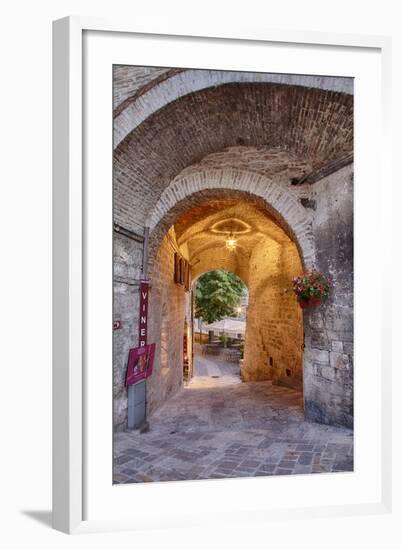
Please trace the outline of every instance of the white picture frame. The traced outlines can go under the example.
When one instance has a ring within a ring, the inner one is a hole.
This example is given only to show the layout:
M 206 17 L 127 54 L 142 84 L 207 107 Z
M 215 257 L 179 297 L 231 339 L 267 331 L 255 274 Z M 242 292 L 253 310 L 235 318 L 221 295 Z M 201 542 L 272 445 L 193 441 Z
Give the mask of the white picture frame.
M 157 41 L 164 37 L 174 37 L 184 43 L 212 43 L 217 40 L 228 45 L 273 44 L 310 49 L 324 47 L 350 52 L 361 50 L 375 52 L 381 62 L 380 82 L 374 82 L 381 90 L 381 111 L 379 121 L 381 158 L 379 175 L 382 193 L 391 194 L 391 180 L 389 154 L 389 136 L 390 114 L 389 108 L 391 40 L 386 37 L 381 37 L 273 30 L 231 30 L 227 28 L 212 37 L 194 31 L 169 27 L 157 32 L 126 23 L 79 17 L 69 17 L 54 22 L 53 46 L 53 266 L 53 528 L 69 533 L 123 529 L 135 529 L 147 527 L 145 516 L 105 516 L 105 511 L 92 518 L 87 516 L 89 475 L 94 479 L 97 474 L 94 468 L 89 468 L 84 456 L 90 444 L 87 439 L 91 429 L 86 399 L 88 395 L 86 367 L 89 343 L 87 319 L 92 305 L 86 299 L 89 283 L 84 273 L 91 261 L 91 239 L 86 237 L 94 218 L 86 215 L 91 195 L 85 188 L 87 147 L 83 136 L 86 104 L 84 90 L 86 74 L 83 69 L 83 60 L 86 55 L 84 33 L 100 34 L 111 41 L 129 36 Z M 380 339 L 377 343 L 380 352 L 379 393 L 380 418 L 377 443 L 381 447 L 376 466 L 380 469 L 380 484 L 376 492 L 381 497 L 371 499 L 368 494 L 359 501 L 354 498 L 327 501 L 319 506 L 311 504 L 287 506 L 280 504 L 269 508 L 269 518 L 310 517 L 317 515 L 345 515 L 388 512 L 391 508 L 391 402 L 391 365 L 388 318 L 381 314 Z M 164 499 L 174 491 L 180 500 L 195 492 L 198 499 L 210 498 L 205 494 L 215 490 L 226 492 L 228 500 L 233 496 L 231 481 L 216 480 L 195 486 L 190 483 L 155 484 L 145 487 L 120 488 L 119 498 L 123 498 L 122 490 L 136 490 L 143 498 Z M 179 509 L 159 521 L 164 525 L 181 525 L 199 521 L 190 513 L 180 514 Z M 254 511 L 253 518 L 261 522 L 264 518 L 264 507 L 256 502 L 252 509 L 240 512 L 244 521 Z M 389 221 L 381 208 L 377 214 L 380 219 L 379 238 L 388 228 Z M 239 480 L 234 489 L 246 490 L 246 485 L 264 482 L 259 480 Z M 384 243 L 382 254 L 384 268 L 389 265 L 390 251 Z M 382 314 L 391 298 L 386 294 L 386 300 L 376 303 Z M 386 284 L 386 269 L 382 270 L 380 285 Z M 111 439 L 110 424 L 105 423 L 105 434 Z M 285 480 L 270 480 L 269 483 L 286 483 Z M 96 401 L 91 393 L 92 408 Z M 105 232 L 110 230 L 106 220 Z M 111 128 L 108 140 L 112 143 Z M 106 193 L 105 200 L 112 195 Z M 319 482 L 315 475 L 314 484 Z

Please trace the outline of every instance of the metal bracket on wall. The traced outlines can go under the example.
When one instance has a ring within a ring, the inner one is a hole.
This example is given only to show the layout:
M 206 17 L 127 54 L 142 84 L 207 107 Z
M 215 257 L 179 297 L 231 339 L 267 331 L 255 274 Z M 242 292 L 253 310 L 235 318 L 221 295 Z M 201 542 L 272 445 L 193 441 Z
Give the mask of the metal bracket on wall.
M 127 237 L 138 242 L 142 243 L 145 241 L 145 237 L 142 235 L 133 231 L 123 227 L 117 224 L 114 224 L 114 231 Z

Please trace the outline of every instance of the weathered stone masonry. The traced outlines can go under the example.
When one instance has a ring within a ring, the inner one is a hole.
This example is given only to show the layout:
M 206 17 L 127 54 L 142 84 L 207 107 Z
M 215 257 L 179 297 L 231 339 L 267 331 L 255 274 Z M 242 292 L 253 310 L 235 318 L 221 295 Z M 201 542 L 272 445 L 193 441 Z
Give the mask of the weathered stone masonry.
M 294 274 L 302 272 L 302 265 L 295 245 L 292 242 L 281 244 L 262 241 L 253 251 L 250 261 L 249 298 L 247 321 L 247 337 L 248 345 L 245 351 L 243 375 L 245 380 L 262 380 L 271 379 L 275 382 L 302 390 L 303 323 L 302 313 L 290 288 L 290 282 Z
M 140 238 L 136 240 L 115 232 L 114 237 L 114 289 L 113 312 L 114 320 L 122 321 L 122 328 L 113 332 L 113 381 L 114 425 L 117 429 L 124 429 L 126 425 L 127 405 L 127 392 L 125 386 L 125 374 L 129 349 L 138 345 L 138 324 L 139 282 L 142 268 L 143 252 L 143 245 Z
M 330 274 L 334 281 L 335 287 L 334 293 L 319 310 L 305 312 L 305 357 L 304 362 L 305 414 L 307 419 L 327 423 L 353 427 L 353 207 L 353 167 L 349 166 L 313 185 L 313 196 L 316 203 L 313 224 L 316 247 L 316 266 L 324 272 Z
M 185 314 L 186 294 L 184 288 L 174 283 L 174 253 L 177 249 L 174 233 L 171 229 L 168 235 L 164 238 L 159 249 L 151 274 L 151 287 L 149 307 L 149 341 L 157 343 L 153 375 L 147 380 L 147 401 L 148 413 L 150 414 L 170 397 L 181 387 L 183 380 L 183 341 Z

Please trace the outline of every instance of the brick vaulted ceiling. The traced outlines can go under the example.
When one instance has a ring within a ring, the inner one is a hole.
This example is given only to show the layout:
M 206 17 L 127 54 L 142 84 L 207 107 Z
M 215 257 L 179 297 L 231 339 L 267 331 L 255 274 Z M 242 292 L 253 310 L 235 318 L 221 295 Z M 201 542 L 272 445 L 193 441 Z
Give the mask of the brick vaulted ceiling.
M 115 149 L 114 164 L 114 211 L 115 221 L 129 228 L 145 225 L 152 208 L 173 179 L 183 171 L 200 164 L 208 156 L 213 162 L 224 166 L 233 161 L 233 151 L 240 152 L 235 162 L 240 162 L 240 157 L 246 160 L 246 151 L 253 153 L 253 164 L 247 159 L 247 168 L 269 174 L 269 159 L 272 160 L 271 171 L 289 179 L 295 175 L 301 177 L 311 170 L 315 170 L 352 154 L 353 144 L 353 95 L 315 88 L 271 83 L 248 83 L 224 84 L 185 95 L 156 111 L 136 127 Z M 223 155 L 230 150 L 231 161 Z
M 247 285 L 248 281 L 250 262 L 253 249 L 262 241 L 270 242 L 276 246 L 289 246 L 292 242 L 290 238 L 269 214 L 256 203 L 238 196 L 204 201 L 186 211 L 173 225 L 176 241 L 182 252 L 192 265 L 192 276 L 196 277 L 209 269 L 225 268 L 239 275 Z M 237 240 L 237 248 L 233 251 L 228 251 L 225 245 L 225 240 L 232 230 Z

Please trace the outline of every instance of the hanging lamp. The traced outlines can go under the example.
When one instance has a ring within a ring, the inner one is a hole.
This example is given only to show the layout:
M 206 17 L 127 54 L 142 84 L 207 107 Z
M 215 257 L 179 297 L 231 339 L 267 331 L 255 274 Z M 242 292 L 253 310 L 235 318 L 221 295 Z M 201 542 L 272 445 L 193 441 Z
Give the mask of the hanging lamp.
M 225 242 L 226 248 L 230 251 L 236 250 L 235 249 L 237 245 L 237 238 L 236 238 L 232 229 L 232 221 L 231 223 L 231 229 L 229 234 Z

